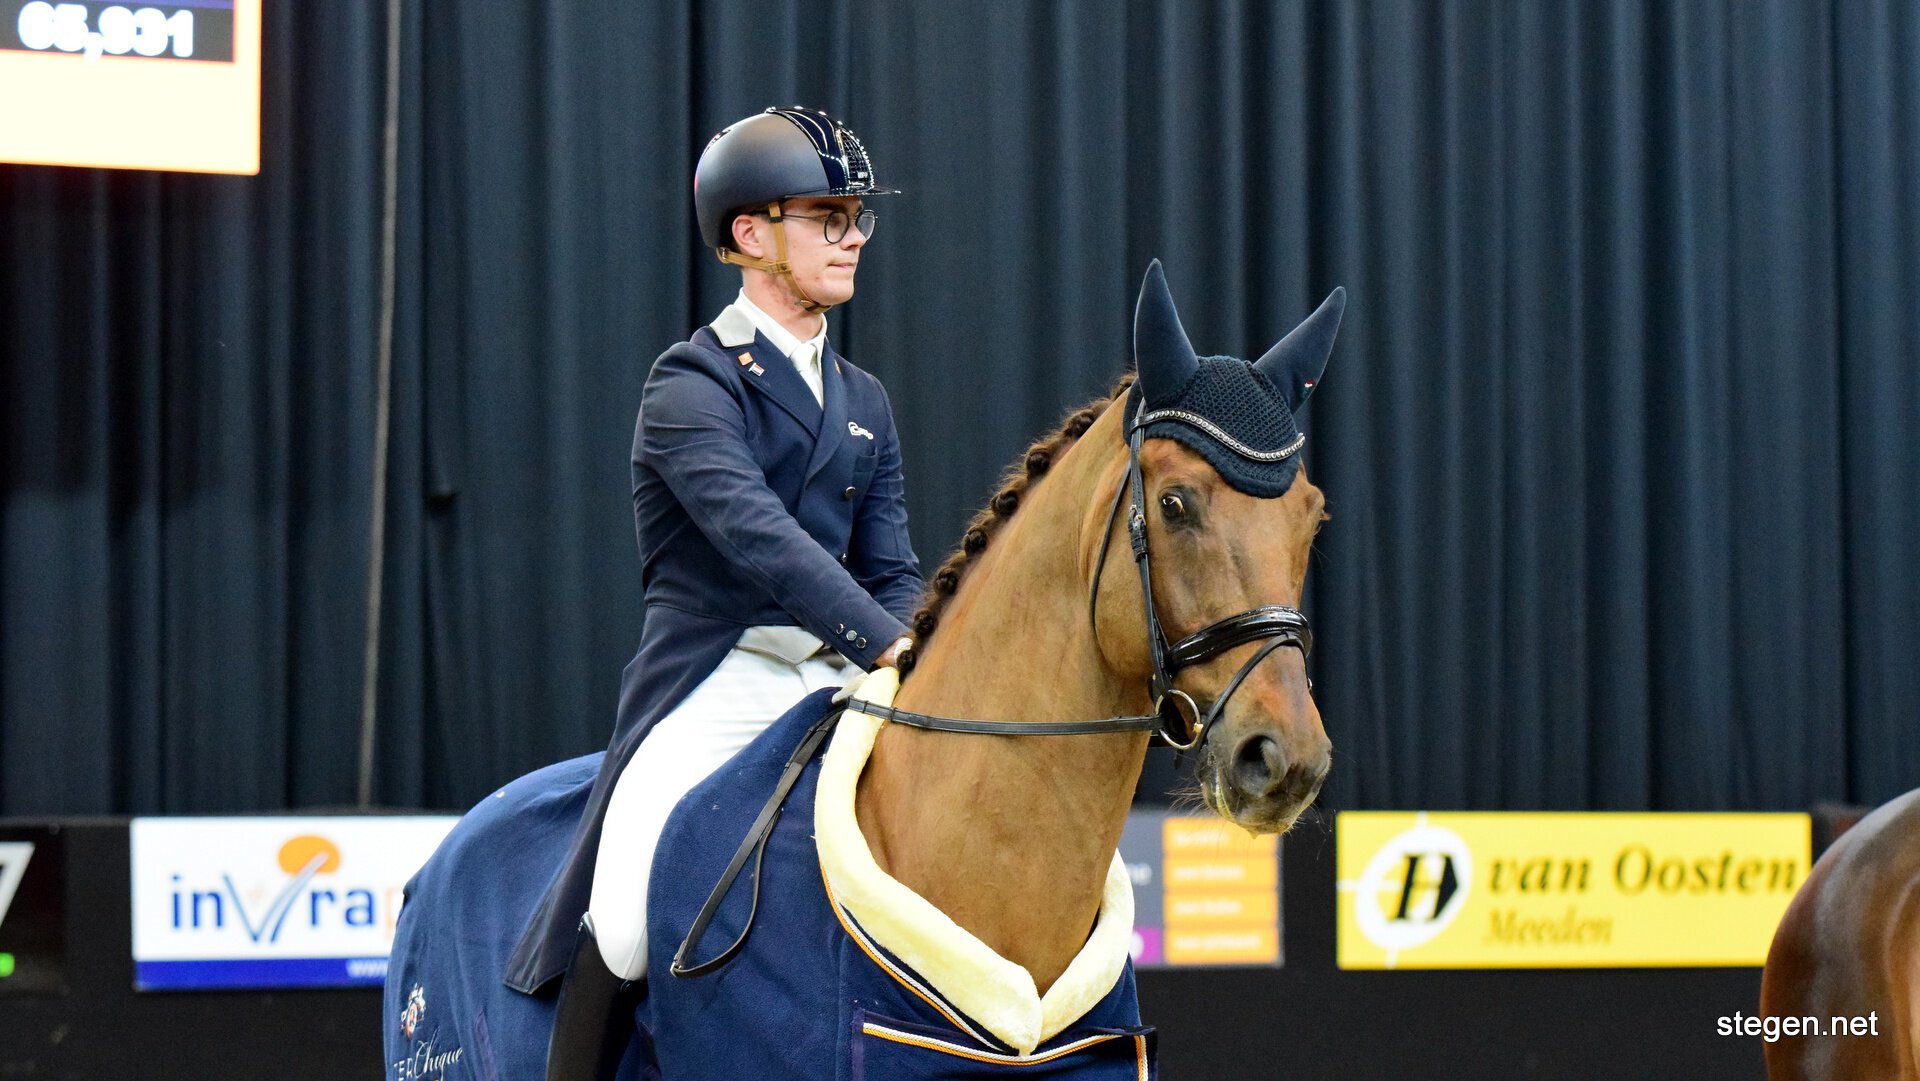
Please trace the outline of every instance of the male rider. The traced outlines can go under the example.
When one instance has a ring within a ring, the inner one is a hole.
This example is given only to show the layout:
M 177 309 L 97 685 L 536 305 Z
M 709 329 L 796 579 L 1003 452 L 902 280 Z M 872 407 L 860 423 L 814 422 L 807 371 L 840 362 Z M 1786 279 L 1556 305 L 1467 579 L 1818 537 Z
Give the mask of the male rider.
M 632 457 L 633 496 L 646 606 L 641 643 L 625 671 L 614 740 L 568 859 L 510 964 L 508 983 L 530 992 L 566 969 L 549 1061 L 549 1079 L 599 1076 L 612 1067 L 626 1042 L 636 984 L 646 973 L 645 899 L 653 847 L 669 813 L 682 796 L 813 689 L 845 683 L 854 670 L 893 664 L 923 585 L 908 535 L 899 444 L 887 395 L 878 380 L 841 357 L 828 342 L 827 310 L 852 298 L 858 261 L 878 218 L 866 200 L 881 194 L 866 152 L 850 130 L 823 111 L 769 108 L 728 127 L 712 139 L 695 167 L 695 205 L 704 242 L 741 273 L 741 293 L 708 325 L 657 358 L 643 392 Z

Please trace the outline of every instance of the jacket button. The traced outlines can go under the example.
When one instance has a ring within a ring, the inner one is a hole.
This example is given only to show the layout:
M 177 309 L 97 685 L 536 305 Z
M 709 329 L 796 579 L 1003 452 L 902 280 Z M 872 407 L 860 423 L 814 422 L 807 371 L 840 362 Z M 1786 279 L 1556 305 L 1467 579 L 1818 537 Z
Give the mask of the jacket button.
M 843 500 L 851 501 L 856 493 L 856 488 L 850 486 L 845 489 L 843 493 Z
M 843 565 L 847 562 L 848 556 L 845 552 L 838 558 Z

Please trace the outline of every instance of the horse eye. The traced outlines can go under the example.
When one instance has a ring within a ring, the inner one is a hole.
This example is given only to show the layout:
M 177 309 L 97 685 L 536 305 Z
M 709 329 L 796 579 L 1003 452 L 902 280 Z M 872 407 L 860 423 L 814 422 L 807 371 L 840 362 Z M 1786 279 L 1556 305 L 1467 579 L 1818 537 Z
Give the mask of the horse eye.
M 1160 502 L 1164 519 L 1170 522 L 1182 520 L 1186 517 L 1186 508 L 1183 502 L 1177 494 L 1169 492 L 1161 495 Z

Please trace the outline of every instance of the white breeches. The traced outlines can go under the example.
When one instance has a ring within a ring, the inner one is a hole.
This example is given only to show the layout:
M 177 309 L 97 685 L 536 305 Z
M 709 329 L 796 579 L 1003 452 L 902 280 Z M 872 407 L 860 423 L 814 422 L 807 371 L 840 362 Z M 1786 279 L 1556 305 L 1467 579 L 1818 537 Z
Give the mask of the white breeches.
M 625 980 L 643 978 L 647 969 L 646 910 L 647 889 L 657 840 L 670 813 L 684 795 L 721 766 L 807 694 L 822 688 L 841 686 L 860 671 L 832 652 L 805 657 L 820 641 L 795 628 L 751 628 L 708 677 L 646 735 L 616 781 L 604 819 L 587 916 L 603 959 L 611 971 Z

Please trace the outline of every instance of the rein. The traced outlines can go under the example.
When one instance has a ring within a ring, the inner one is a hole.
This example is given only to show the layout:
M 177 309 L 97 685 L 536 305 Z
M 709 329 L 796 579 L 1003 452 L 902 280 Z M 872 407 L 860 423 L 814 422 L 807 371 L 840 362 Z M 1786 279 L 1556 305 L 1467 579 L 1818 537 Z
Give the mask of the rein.
M 845 706 L 836 706 L 816 721 L 790 756 L 769 800 L 765 803 L 673 957 L 669 970 L 674 977 L 689 978 L 708 973 L 724 965 L 744 944 L 755 920 L 760 889 L 760 871 L 766 843 L 782 811 L 785 799 L 844 711 Z M 734 942 L 709 961 L 692 964 L 689 959 L 750 855 L 754 858 L 753 894 L 744 927 Z
M 1127 529 L 1144 596 L 1147 632 L 1154 668 L 1148 684 L 1154 703 L 1154 713 L 1089 720 L 1005 722 L 938 717 L 849 698 L 817 720 L 790 757 L 774 789 L 675 953 L 669 970 L 674 977 L 692 978 L 720 968 L 740 950 L 753 926 L 760 889 L 760 868 L 766 844 L 788 794 L 844 711 L 850 709 L 911 727 L 956 733 L 1016 736 L 1107 734 L 1150 730 L 1175 750 L 1190 750 L 1202 744 L 1228 700 L 1257 665 L 1281 646 L 1290 645 L 1310 654 L 1312 637 L 1309 621 L 1296 607 L 1265 604 L 1216 621 L 1169 646 L 1153 601 L 1140 457 L 1146 425 L 1162 415 L 1145 413 L 1143 402 L 1128 430 L 1129 470 L 1114 497 L 1093 578 L 1089 604 L 1090 624 L 1097 614 L 1098 587 L 1122 503 L 1131 492 Z M 735 941 L 710 960 L 694 964 L 689 959 L 749 858 L 754 860 L 753 895 L 745 924 Z M 1203 713 L 1192 697 L 1172 685 L 1177 673 L 1245 643 L 1265 640 Z M 1281 456 L 1298 451 L 1298 441 Z

